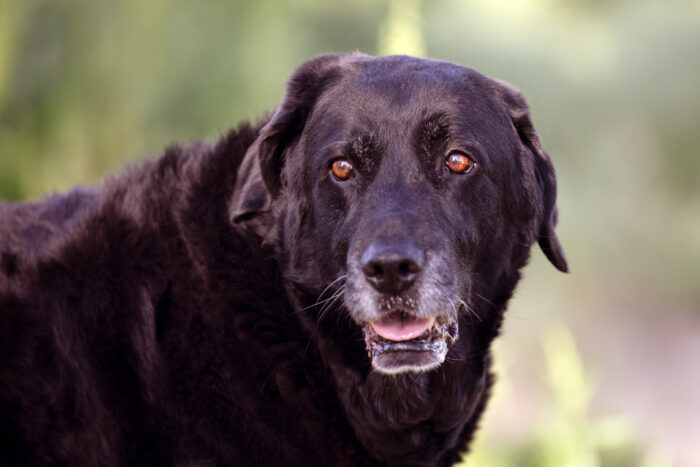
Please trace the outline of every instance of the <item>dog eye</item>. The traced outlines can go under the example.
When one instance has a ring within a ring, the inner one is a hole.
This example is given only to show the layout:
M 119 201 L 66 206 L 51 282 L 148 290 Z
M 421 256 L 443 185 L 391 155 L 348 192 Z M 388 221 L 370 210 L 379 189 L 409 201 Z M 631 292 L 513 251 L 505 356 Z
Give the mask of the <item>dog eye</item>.
M 352 177 L 353 173 L 353 168 L 352 164 L 348 161 L 344 159 L 338 159 L 333 162 L 331 167 L 331 171 L 334 177 L 338 180 L 343 181 L 347 180 Z
M 476 164 L 474 161 L 464 154 L 455 151 L 450 153 L 447 158 L 446 163 L 447 167 L 453 172 L 459 174 L 465 174 L 471 172 Z

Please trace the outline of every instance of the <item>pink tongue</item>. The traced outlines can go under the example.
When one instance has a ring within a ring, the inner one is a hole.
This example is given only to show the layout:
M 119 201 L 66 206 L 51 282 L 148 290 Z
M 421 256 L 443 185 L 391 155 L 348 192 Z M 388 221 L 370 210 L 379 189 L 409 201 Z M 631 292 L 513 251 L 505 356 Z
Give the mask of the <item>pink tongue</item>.
M 421 335 L 429 328 L 431 322 L 430 318 L 420 319 L 408 318 L 410 319 L 403 319 L 396 317 L 390 317 L 378 322 L 372 322 L 371 325 L 376 333 L 385 339 L 393 341 L 403 341 L 412 339 Z

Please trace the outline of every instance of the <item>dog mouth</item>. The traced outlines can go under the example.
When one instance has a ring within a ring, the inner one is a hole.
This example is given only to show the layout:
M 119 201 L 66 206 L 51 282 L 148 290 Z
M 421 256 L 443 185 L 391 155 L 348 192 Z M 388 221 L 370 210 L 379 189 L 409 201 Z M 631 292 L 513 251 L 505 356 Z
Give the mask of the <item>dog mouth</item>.
M 418 372 L 430 370 L 442 364 L 451 345 L 458 339 L 458 325 L 456 320 L 438 317 L 421 318 L 404 311 L 396 311 L 377 321 L 372 321 L 363 327 L 366 347 L 369 356 L 375 369 L 383 373 L 394 374 L 411 371 Z

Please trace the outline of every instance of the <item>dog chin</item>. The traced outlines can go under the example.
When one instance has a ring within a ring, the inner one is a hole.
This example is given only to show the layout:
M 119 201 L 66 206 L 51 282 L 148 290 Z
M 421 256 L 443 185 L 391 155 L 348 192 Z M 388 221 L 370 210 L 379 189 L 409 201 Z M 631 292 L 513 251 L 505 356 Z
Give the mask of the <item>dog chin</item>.
M 410 325 L 404 328 L 409 328 L 409 332 L 404 334 L 392 332 L 392 328 L 387 329 L 386 323 L 382 324 L 370 322 L 363 327 L 366 348 L 374 369 L 379 372 L 386 374 L 396 374 L 408 372 L 424 372 L 432 370 L 438 367 L 443 363 L 450 346 L 458 339 L 458 326 L 456 321 L 451 319 L 429 318 L 427 330 L 414 337 L 410 332 Z M 401 320 L 406 318 L 397 317 L 393 320 Z

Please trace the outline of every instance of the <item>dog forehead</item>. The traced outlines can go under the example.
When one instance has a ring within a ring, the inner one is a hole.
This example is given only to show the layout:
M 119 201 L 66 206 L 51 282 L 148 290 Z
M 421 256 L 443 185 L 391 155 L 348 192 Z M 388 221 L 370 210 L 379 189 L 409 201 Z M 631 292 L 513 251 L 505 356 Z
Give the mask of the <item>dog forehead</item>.
M 414 92 L 419 89 L 440 88 L 450 87 L 454 85 L 461 85 L 476 77 L 484 77 L 474 70 L 453 63 L 406 56 L 389 56 L 385 57 L 366 57 L 353 62 L 349 68 L 356 72 L 346 74 L 350 81 L 381 93 L 397 94 Z
M 416 124 L 433 115 L 458 116 L 455 120 L 479 120 L 493 113 L 495 106 L 495 94 L 490 84 L 492 80 L 472 69 L 451 63 L 405 56 L 359 57 L 344 66 L 341 78 L 320 96 L 312 113 L 311 121 L 326 120 L 342 121 L 349 125 L 391 127 L 411 129 L 405 125 L 412 122 Z

